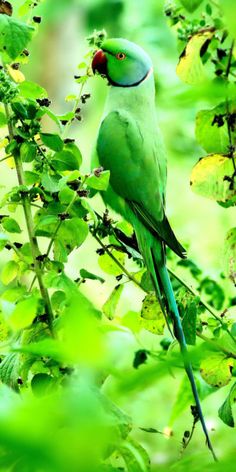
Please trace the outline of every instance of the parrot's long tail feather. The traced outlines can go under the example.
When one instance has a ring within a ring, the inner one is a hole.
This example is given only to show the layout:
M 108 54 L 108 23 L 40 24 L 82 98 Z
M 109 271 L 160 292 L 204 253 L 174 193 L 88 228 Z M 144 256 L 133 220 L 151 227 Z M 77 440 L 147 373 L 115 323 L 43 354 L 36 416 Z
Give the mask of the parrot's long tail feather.
M 167 312 L 171 319 L 173 323 L 173 327 L 175 336 L 178 340 L 183 358 L 185 369 L 189 379 L 191 385 L 193 396 L 195 400 L 197 411 L 202 427 L 204 433 L 206 438 L 206 443 L 212 454 L 215 461 L 218 461 L 214 451 L 209 437 L 204 418 L 198 393 L 191 363 L 189 359 L 186 341 L 185 338 L 179 313 L 169 276 L 165 263 L 160 263 L 160 257 L 158 262 L 156 262 L 155 254 L 151 250 L 153 258 L 153 265 L 155 268 L 155 276 L 151 278 L 153 278 L 157 294 L 157 297 L 161 290 L 164 295 L 166 302 L 167 308 Z

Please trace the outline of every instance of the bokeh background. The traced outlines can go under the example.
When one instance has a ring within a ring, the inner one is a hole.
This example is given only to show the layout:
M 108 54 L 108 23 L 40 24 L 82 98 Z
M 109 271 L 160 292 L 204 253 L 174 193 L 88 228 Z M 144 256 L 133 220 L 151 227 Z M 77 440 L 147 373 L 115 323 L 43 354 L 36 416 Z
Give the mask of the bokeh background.
M 79 87 L 74 81 L 73 76 L 79 73 L 77 66 L 82 60 L 88 48 L 86 37 L 95 30 L 105 29 L 109 37 L 123 37 L 138 43 L 150 54 L 154 64 L 156 87 L 156 103 L 160 126 L 163 133 L 168 155 L 167 214 L 179 238 L 188 249 L 189 257 L 199 265 L 205 274 L 223 283 L 227 292 L 233 296 L 233 289 L 229 282 L 221 280 L 221 274 L 223 270 L 223 250 L 225 234 L 235 223 L 235 208 L 224 209 L 213 201 L 197 196 L 192 192 L 189 184 L 191 169 L 204 152 L 197 144 L 194 132 L 194 120 L 197 111 L 214 105 L 217 101 L 217 97 L 203 98 L 201 93 L 180 82 L 175 71 L 179 53 L 175 34 L 168 24 L 164 12 L 162 0 L 45 0 L 37 9 L 37 15 L 43 16 L 38 34 L 30 47 L 31 59 L 28 65 L 23 66 L 23 71 L 28 80 L 34 80 L 47 89 L 55 113 L 64 114 L 72 105 L 64 100 L 68 94 L 77 93 Z M 159 434 L 148 434 L 138 430 L 138 426 L 155 427 L 162 432 L 168 424 L 171 410 L 180 381 L 180 376 L 176 374 L 141 391 L 134 391 L 131 395 L 125 392 L 115 399 L 124 410 L 132 416 L 137 427 L 135 434 L 137 439 L 142 442 L 152 458 L 153 470 L 169 470 L 170 464 L 178 459 L 182 435 L 186 425 L 190 428 L 191 422 L 189 411 L 184 412 L 174 426 L 174 436 L 169 438 Z M 99 76 L 89 80 L 86 90 L 91 96 L 83 110 L 83 120 L 74 122 L 70 133 L 76 140 L 83 154 L 83 167 L 85 171 L 89 170 L 91 155 L 104 105 L 107 89 L 105 82 Z M 235 435 L 232 430 L 221 422 L 217 416 L 217 411 L 227 393 L 227 387 L 204 400 L 204 408 L 208 426 L 212 427 L 212 439 L 217 453 L 222 457 L 227 457 L 236 445 Z M 97 246 L 92 239 L 88 239 L 85 246 L 70 258 L 67 269 L 69 274 L 76 278 L 81 267 L 99 274 L 100 270 L 94 255 Z M 130 363 L 136 341 L 132 338 L 121 333 L 112 339 L 116 344 L 116 364 L 123 368 Z M 110 277 L 104 285 L 88 283 L 82 288 L 88 297 L 94 296 L 98 307 L 102 306 L 114 284 L 114 279 Z M 189 448 L 191 453 L 191 464 L 182 465 L 196 471 L 199 457 L 208 455 L 199 425 Z M 137 309 L 141 302 L 142 296 L 129 283 L 119 306 L 120 315 L 128 311 Z M 11 170 L 6 165 L 1 176 L 9 181 L 14 179 Z M 147 333 L 142 340 L 145 346 L 154 345 L 155 339 Z M 114 392 L 108 382 L 103 389 L 112 397 Z M 102 210 L 102 203 L 98 200 L 93 204 Z M 15 9 L 22 2 L 15 0 L 13 4 Z M 201 6 L 194 15 L 200 16 Z M 195 467 L 192 460 L 196 454 Z M 177 470 L 182 470 L 179 464 Z

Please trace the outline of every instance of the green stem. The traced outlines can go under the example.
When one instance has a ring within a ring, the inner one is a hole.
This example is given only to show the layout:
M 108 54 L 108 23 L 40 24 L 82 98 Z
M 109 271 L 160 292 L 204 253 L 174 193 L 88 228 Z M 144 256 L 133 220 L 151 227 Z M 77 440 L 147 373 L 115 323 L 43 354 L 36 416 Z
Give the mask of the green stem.
M 43 282 L 43 274 L 41 268 L 40 263 L 37 258 L 40 254 L 37 239 L 34 232 L 34 227 L 32 214 L 31 209 L 31 204 L 28 195 L 22 195 L 22 202 L 25 218 L 31 249 L 34 265 L 35 274 L 38 281 L 40 292 L 45 304 L 45 307 L 48 318 L 48 325 L 52 335 L 54 335 L 53 324 L 53 320 L 54 318 L 52 308 L 48 291 Z M 23 169 L 21 160 L 19 155 L 15 155 L 14 157 L 16 169 L 19 185 L 25 186 Z M 14 132 L 13 127 L 11 121 L 9 109 L 7 104 L 5 104 L 5 110 L 8 121 L 8 126 L 9 134 L 11 141 L 14 137 Z
M 75 101 L 74 106 L 72 110 L 73 114 L 75 113 L 78 107 L 79 103 L 81 99 L 82 93 L 85 83 L 85 82 L 81 84 L 80 91 L 78 96 L 76 100 Z M 65 138 L 67 136 L 68 132 L 73 120 L 73 118 L 69 120 L 65 126 L 63 133 L 63 138 Z
M 141 290 L 145 291 L 141 285 L 132 274 L 130 274 L 127 270 L 118 260 L 109 250 L 103 243 L 101 240 L 93 230 L 92 233 L 92 234 L 99 244 L 103 249 L 109 256 L 117 265 L 121 270 L 128 278 L 129 280 L 134 282 Z
M 234 337 L 228 328 L 226 330 L 225 328 L 225 324 L 222 320 L 215 312 L 213 308 L 206 302 L 199 297 L 199 295 L 197 291 L 193 289 L 190 285 L 189 286 L 185 280 L 184 280 L 172 270 L 173 269 L 168 268 L 168 272 L 177 280 L 179 281 L 181 285 L 182 285 L 191 293 L 195 296 L 200 298 L 200 300 L 200 302 L 213 317 L 218 320 L 223 327 L 234 342 L 235 344 L 236 342 L 236 341 Z
M 215 348 L 224 353 L 229 357 L 236 359 L 236 355 L 228 350 L 221 346 L 216 342 L 214 340 L 207 337 L 198 331 L 196 333 L 198 337 L 199 337 L 207 343 L 211 345 Z

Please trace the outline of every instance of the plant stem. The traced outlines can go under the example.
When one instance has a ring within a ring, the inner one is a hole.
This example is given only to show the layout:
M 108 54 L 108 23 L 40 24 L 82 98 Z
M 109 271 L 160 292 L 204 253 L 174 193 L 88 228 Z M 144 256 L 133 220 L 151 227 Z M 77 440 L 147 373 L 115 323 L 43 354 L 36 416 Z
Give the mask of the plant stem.
M 200 299 L 200 303 L 205 307 L 207 311 L 211 313 L 214 318 L 218 320 L 225 330 L 225 324 L 222 320 L 215 312 L 213 308 L 206 302 L 199 297 L 199 295 L 197 291 L 193 289 L 190 285 L 189 286 L 185 280 L 184 280 L 172 270 L 173 269 L 168 268 L 168 272 L 177 280 L 179 281 L 181 285 L 182 285 L 191 293 L 195 296 L 200 298 Z M 234 337 L 228 328 L 227 327 L 226 331 L 230 337 L 231 337 L 234 342 L 235 344 L 236 342 L 236 341 Z
M 141 290 L 145 291 L 141 285 L 132 274 L 130 274 L 127 270 L 118 260 L 103 243 L 101 240 L 93 230 L 92 233 L 92 234 L 99 244 L 103 249 L 109 256 L 117 265 L 121 270 L 128 278 L 129 280 L 134 282 Z
M 48 319 L 48 325 L 52 335 L 54 335 L 53 324 L 53 320 L 54 318 L 52 308 L 48 291 L 44 284 L 43 279 L 43 275 L 38 257 L 40 255 L 40 251 L 38 245 L 37 238 L 35 237 L 33 220 L 30 201 L 27 194 L 22 196 L 22 202 L 25 218 L 31 249 L 33 259 L 34 263 L 34 268 L 42 298 L 43 298 Z M 21 160 L 19 155 L 15 155 L 14 157 L 16 169 L 19 185 L 25 186 L 23 169 Z M 14 132 L 11 121 L 8 105 L 5 103 L 5 110 L 8 122 L 9 136 L 11 140 L 14 138 Z
M 75 101 L 74 106 L 72 110 L 73 114 L 75 113 L 78 107 L 82 94 L 83 89 L 85 85 L 85 83 L 84 81 L 81 85 L 79 94 Z M 63 137 L 64 139 L 67 135 L 70 127 L 73 120 L 73 118 L 66 123 L 63 133 Z
M 224 353 L 229 357 L 236 359 L 236 355 L 228 350 L 221 346 L 216 342 L 214 340 L 207 337 L 198 331 L 196 333 L 198 337 L 199 337 L 207 343 L 211 345 L 215 348 Z

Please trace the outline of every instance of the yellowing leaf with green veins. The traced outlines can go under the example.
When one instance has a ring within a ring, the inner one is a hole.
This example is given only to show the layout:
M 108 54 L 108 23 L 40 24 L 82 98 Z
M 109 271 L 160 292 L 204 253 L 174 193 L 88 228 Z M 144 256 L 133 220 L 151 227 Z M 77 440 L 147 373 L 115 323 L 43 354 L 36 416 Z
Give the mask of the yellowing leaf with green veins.
M 165 325 L 165 320 L 160 304 L 157 299 L 155 293 L 149 293 L 144 298 L 140 316 L 140 323 L 141 327 L 149 331 L 154 334 L 160 335 L 163 334 Z
M 231 183 L 229 180 L 232 176 L 234 172 L 233 162 L 231 158 L 225 155 L 219 154 L 213 154 L 200 159 L 193 169 L 190 178 L 190 184 L 193 191 L 201 196 L 221 202 L 226 202 L 235 196 L 235 188 L 231 189 Z
M 209 384 L 216 387 L 222 387 L 228 384 L 232 377 L 232 370 L 234 363 L 233 359 L 228 357 L 224 353 L 219 352 L 211 354 L 201 362 L 200 367 L 200 372 L 203 379 Z
M 235 284 L 236 280 L 236 227 L 234 227 L 229 230 L 226 235 L 225 243 L 224 248 L 224 261 L 225 271 L 227 275 Z
M 196 126 L 195 128 L 196 138 L 199 144 L 204 148 L 206 152 L 211 153 L 227 153 L 230 144 L 229 139 L 227 123 L 224 115 L 226 112 L 226 108 L 224 103 L 212 109 L 206 110 L 202 110 L 197 113 L 196 120 Z M 235 112 L 232 108 L 231 113 Z
M 5 286 L 6 285 L 7 285 L 15 279 L 18 273 L 19 266 L 18 265 L 15 261 L 11 260 L 12 261 L 8 261 L 3 268 L 1 275 L 1 280 Z
M 213 37 L 213 33 L 208 31 L 203 33 L 198 33 L 192 36 L 188 43 L 186 47 L 180 56 L 179 62 L 176 69 L 176 72 L 179 78 L 184 82 L 191 85 L 195 85 L 201 83 L 205 78 L 205 72 L 203 64 L 200 56 L 202 47 Z

